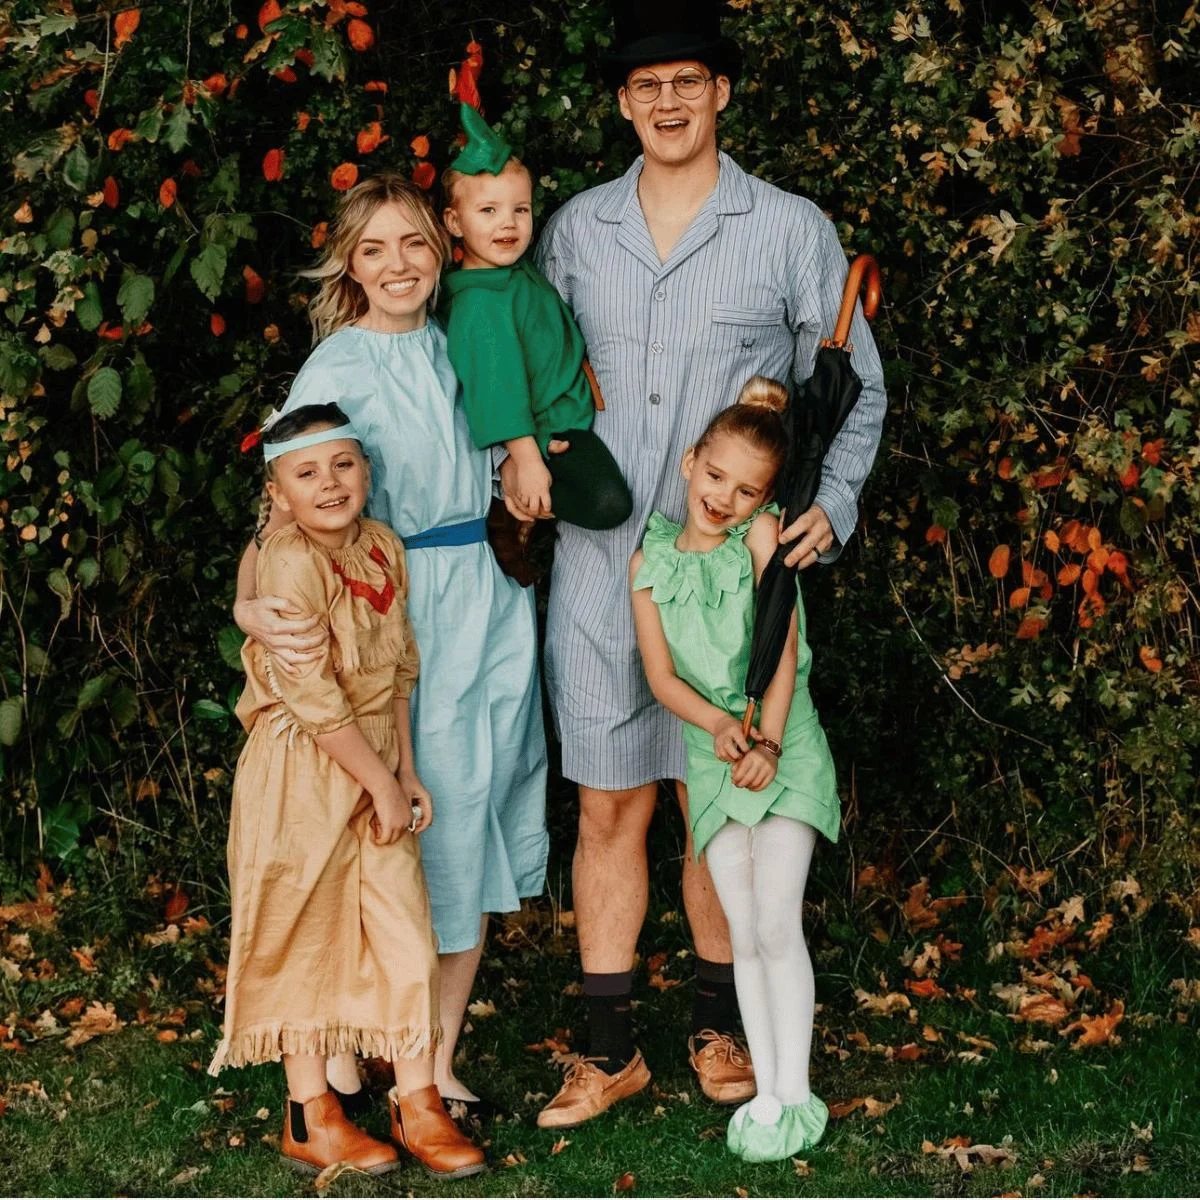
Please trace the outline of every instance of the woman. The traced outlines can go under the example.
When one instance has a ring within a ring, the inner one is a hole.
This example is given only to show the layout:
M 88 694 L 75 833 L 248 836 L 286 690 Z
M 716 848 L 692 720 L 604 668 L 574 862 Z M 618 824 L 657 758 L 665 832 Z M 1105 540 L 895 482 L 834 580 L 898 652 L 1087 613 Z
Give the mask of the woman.
M 536 663 L 536 623 L 532 595 L 500 572 L 485 538 L 484 523 L 491 492 L 491 459 L 471 442 L 441 329 L 426 320 L 451 248 L 422 191 L 396 174 L 382 174 L 362 181 L 344 196 L 319 264 L 306 274 L 320 283 L 309 310 L 317 346 L 297 376 L 283 411 L 311 403 L 336 402 L 354 423 L 371 462 L 370 516 L 389 524 L 405 543 L 410 575 L 409 611 L 423 665 L 411 706 L 416 770 L 436 800 L 437 819 L 420 841 L 439 947 L 442 1044 L 437 1058 L 436 1079 L 442 1098 L 478 1104 L 478 1098 L 455 1077 L 452 1060 L 486 933 L 486 913 L 518 910 L 521 898 L 543 891 L 548 841 L 545 825 L 545 751 Z M 254 597 L 254 545 L 243 556 L 234 616 L 242 630 L 285 661 L 306 662 L 323 636 L 310 622 L 291 620 L 278 597 Z M 358 1089 L 353 1064 L 339 1061 L 330 1081 L 344 1093 Z

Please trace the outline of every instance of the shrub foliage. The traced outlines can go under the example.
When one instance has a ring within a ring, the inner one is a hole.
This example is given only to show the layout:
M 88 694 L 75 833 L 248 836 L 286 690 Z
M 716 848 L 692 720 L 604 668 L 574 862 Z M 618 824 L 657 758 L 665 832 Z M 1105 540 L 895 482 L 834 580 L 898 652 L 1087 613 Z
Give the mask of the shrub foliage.
M 1197 704 L 1198 281 L 1200 114 L 1186 102 L 1199 63 L 1196 6 L 1109 0 L 1024 4 L 915 0 L 900 6 L 731 0 L 726 24 L 744 46 L 747 71 L 720 126 L 721 145 L 762 178 L 809 195 L 834 218 L 848 252 L 872 251 L 884 266 L 886 309 L 876 329 L 890 380 L 889 428 L 864 499 L 861 536 L 835 568 L 807 581 L 820 699 L 841 769 L 856 856 L 921 847 L 917 868 L 965 846 L 963 861 L 1072 854 L 1093 865 L 1141 852 L 1173 887 L 1189 879 L 1200 711 Z M 541 217 L 572 193 L 623 171 L 636 147 L 592 64 L 612 37 L 603 4 L 320 0 L 198 0 L 139 8 L 82 0 L 0 2 L 0 144 L 6 167 L 0 225 L 0 828 L 12 874 L 40 855 L 105 861 L 113 851 L 216 884 L 236 729 L 239 637 L 228 621 L 238 555 L 252 524 L 258 465 L 238 445 L 285 389 L 310 344 L 298 269 L 311 259 L 339 191 L 381 165 L 401 169 L 431 188 L 457 132 L 446 76 L 475 76 L 481 50 L 483 103 L 534 169 Z

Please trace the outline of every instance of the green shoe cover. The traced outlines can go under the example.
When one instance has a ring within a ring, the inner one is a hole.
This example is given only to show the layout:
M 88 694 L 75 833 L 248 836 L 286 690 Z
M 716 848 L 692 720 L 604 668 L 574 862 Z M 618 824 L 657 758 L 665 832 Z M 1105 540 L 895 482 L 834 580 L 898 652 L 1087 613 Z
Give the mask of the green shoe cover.
M 828 1108 L 819 1097 L 813 1095 L 803 1104 L 784 1106 L 779 1120 L 773 1124 L 760 1124 L 748 1112 L 749 1104 L 740 1109 L 729 1122 L 726 1140 L 728 1151 L 747 1162 L 765 1162 L 780 1161 L 812 1148 L 819 1142 L 824 1133 L 828 1119 Z

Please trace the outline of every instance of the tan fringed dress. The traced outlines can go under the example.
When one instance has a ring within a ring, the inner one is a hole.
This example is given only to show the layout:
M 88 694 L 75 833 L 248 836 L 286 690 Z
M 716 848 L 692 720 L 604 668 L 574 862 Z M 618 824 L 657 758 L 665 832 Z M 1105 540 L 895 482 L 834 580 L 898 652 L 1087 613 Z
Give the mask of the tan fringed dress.
M 305 614 L 319 613 L 331 633 L 322 656 L 293 675 L 280 669 L 261 645 L 247 641 L 242 654 L 248 682 L 236 712 L 249 733 L 235 777 L 228 847 L 232 918 L 223 1039 L 208 1071 L 278 1059 L 285 1053 L 330 1055 L 348 1050 L 392 1060 L 429 1052 L 438 1040 L 436 948 L 417 838 L 407 833 L 394 845 L 377 846 L 370 837 L 371 797 L 312 740 L 354 721 L 390 769 L 398 759 L 393 700 L 410 695 L 418 673 L 418 655 L 405 610 L 407 582 L 402 545 L 388 527 L 364 518 L 356 542 L 335 552 L 314 543 L 294 524 L 267 539 L 257 560 L 257 594 L 283 596 Z

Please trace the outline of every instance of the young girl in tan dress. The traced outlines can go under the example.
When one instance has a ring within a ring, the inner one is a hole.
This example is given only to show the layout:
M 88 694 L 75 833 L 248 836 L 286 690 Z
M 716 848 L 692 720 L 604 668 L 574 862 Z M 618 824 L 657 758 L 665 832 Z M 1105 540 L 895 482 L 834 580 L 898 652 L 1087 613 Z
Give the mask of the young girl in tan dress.
M 289 1095 L 280 1153 L 286 1162 L 313 1174 L 339 1160 L 376 1175 L 398 1166 L 397 1151 L 353 1126 L 326 1084 L 326 1057 L 348 1052 L 384 1057 L 394 1065 L 396 1087 L 389 1093 L 393 1140 L 439 1177 L 456 1178 L 483 1170 L 483 1155 L 448 1118 L 432 1079 L 438 1034 L 437 955 L 417 837 L 433 821 L 432 803 L 413 766 L 409 700 L 418 672 L 418 654 L 405 609 L 407 586 L 403 545 L 386 525 L 362 518 L 369 469 L 356 434 L 342 411 L 332 404 L 303 406 L 277 421 L 263 434 L 269 499 L 294 520 L 265 540 L 257 562 L 258 593 L 286 597 L 297 612 L 318 617 L 329 633 L 320 656 L 299 667 L 285 667 L 259 644 L 248 640 L 242 654 L 248 683 L 236 711 L 249 733 L 235 776 L 228 853 L 233 912 L 223 1037 L 209 1070 L 283 1059 Z

